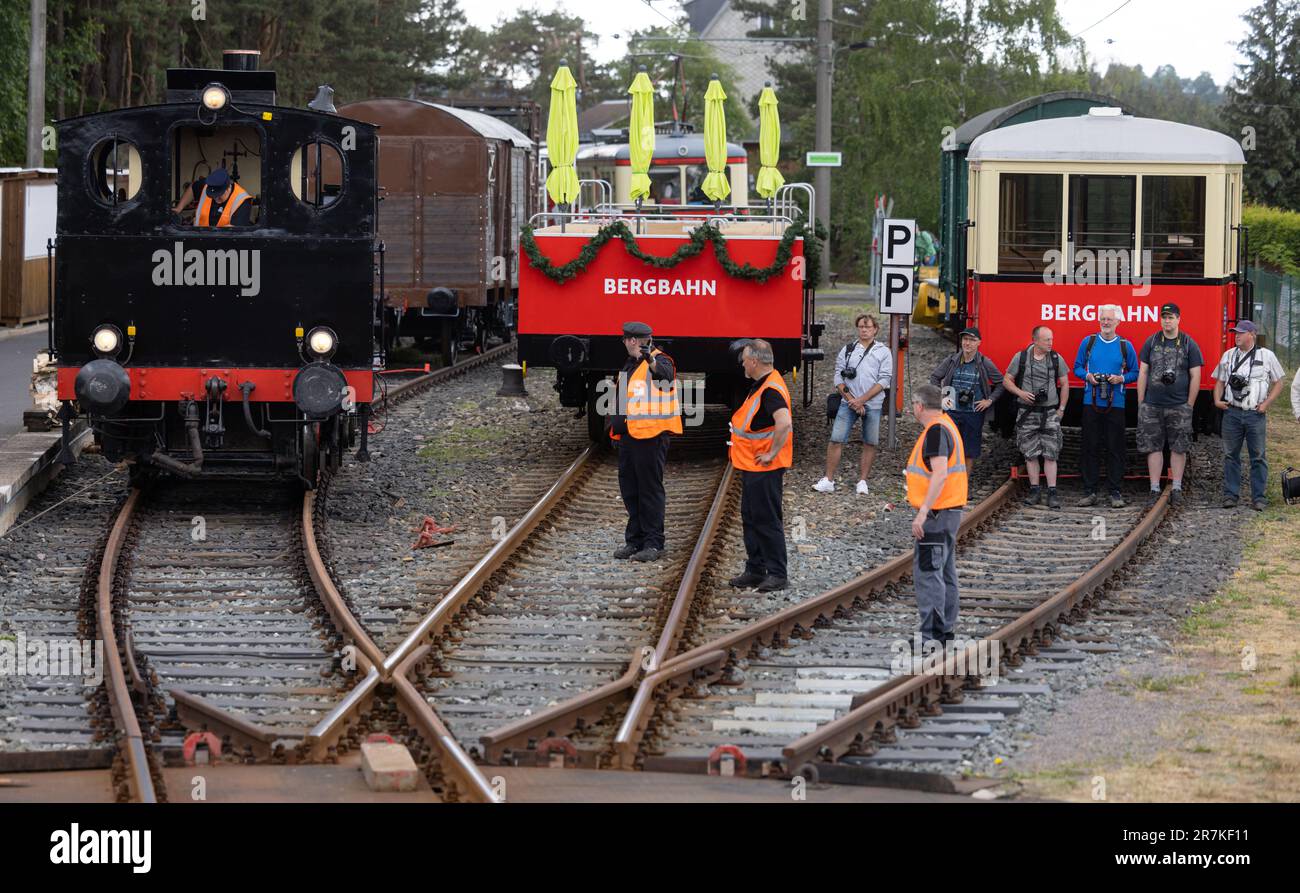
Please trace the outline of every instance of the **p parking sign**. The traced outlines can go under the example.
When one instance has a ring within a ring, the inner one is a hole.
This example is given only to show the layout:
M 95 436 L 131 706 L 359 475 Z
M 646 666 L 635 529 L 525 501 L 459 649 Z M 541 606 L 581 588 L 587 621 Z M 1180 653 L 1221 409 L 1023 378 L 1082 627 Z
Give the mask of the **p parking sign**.
M 909 315 L 914 311 L 914 283 L 915 237 L 916 227 L 914 219 L 884 219 L 881 234 L 881 249 L 882 259 L 880 294 L 880 310 L 886 314 Z

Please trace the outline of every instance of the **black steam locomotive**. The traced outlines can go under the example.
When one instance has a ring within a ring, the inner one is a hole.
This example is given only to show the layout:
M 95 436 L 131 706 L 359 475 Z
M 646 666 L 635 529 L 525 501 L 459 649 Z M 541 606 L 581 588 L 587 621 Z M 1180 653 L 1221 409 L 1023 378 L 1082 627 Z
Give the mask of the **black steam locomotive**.
M 383 265 L 377 237 L 376 127 L 337 115 L 327 86 L 304 110 L 277 106 L 275 72 L 257 70 L 257 52 L 226 51 L 222 70 L 171 69 L 165 103 L 90 115 L 60 122 L 54 333 L 65 447 L 73 419 L 85 416 L 108 459 L 128 459 L 136 476 L 162 470 L 191 477 L 238 472 L 297 476 L 312 487 L 322 466 L 336 465 L 361 435 L 360 459 L 365 460 L 366 424 L 379 354 L 375 329 Z

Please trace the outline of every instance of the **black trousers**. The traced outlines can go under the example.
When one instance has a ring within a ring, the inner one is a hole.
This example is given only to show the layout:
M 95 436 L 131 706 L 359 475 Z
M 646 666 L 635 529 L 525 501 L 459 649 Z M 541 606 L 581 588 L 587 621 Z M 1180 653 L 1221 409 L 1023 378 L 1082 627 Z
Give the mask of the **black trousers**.
M 741 471 L 742 487 L 741 510 L 744 542 L 748 558 L 745 568 L 747 572 L 785 578 L 787 574 L 787 554 L 782 515 L 782 501 L 784 468 L 763 472 Z
M 625 434 L 619 441 L 619 482 L 621 495 L 628 514 L 625 536 L 626 544 L 639 548 L 663 549 L 665 545 L 664 525 L 666 500 L 663 478 L 670 436 L 666 431 L 652 438 L 638 439 Z
M 1112 407 L 1107 410 L 1084 404 L 1082 411 L 1082 445 L 1081 474 L 1085 493 L 1094 494 L 1098 493 L 1099 477 L 1099 459 L 1105 462 L 1108 486 L 1111 494 L 1121 493 L 1126 460 L 1125 437 L 1125 411 L 1123 407 Z

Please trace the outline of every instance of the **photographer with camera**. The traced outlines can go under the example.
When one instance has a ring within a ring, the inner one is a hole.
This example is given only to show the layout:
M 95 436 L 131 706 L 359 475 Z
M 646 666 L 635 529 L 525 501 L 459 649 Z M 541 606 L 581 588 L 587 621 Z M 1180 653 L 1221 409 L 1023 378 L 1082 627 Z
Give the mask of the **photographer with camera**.
M 1199 390 L 1204 359 L 1200 348 L 1191 337 L 1180 331 L 1181 311 L 1177 304 L 1165 303 L 1160 310 L 1161 331 L 1150 336 L 1139 352 L 1140 361 L 1137 391 L 1139 402 L 1136 437 L 1138 451 L 1147 454 L 1150 485 L 1149 503 L 1159 497 L 1164 447 L 1168 445 L 1170 452 L 1170 472 L 1172 480 L 1171 504 L 1178 505 L 1182 495 L 1182 481 L 1192 434 L 1193 407 Z
M 1104 457 L 1112 508 L 1121 508 L 1126 504 L 1122 494 L 1125 459 L 1125 385 L 1135 383 L 1139 375 L 1137 355 L 1132 343 L 1116 334 L 1122 309 L 1117 305 L 1109 304 L 1098 307 L 1099 333 L 1088 336 L 1080 345 L 1074 366 L 1074 375 L 1085 381 L 1081 419 L 1082 437 L 1081 474 L 1084 491 L 1080 506 L 1092 506 L 1098 502 L 1099 469 L 1098 464 L 1099 454 Z
M 1244 440 L 1249 452 L 1252 507 L 1259 512 L 1265 508 L 1268 473 L 1266 452 L 1267 410 L 1283 389 L 1284 370 L 1273 351 L 1257 345 L 1258 328 L 1251 320 L 1239 320 L 1231 330 L 1235 335 L 1236 346 L 1224 353 L 1212 375 L 1215 380 L 1214 405 L 1223 411 L 1221 431 L 1224 453 L 1224 508 L 1234 508 L 1238 503 L 1241 480 L 1241 451 Z
M 855 491 L 860 495 L 869 495 L 868 480 L 878 446 L 881 415 L 886 391 L 891 385 L 893 374 L 893 356 L 888 347 L 875 341 L 880 328 L 876 317 L 862 313 L 855 320 L 858 338 L 841 349 L 836 357 L 833 383 L 837 391 L 829 397 L 832 402 L 839 398 L 827 450 L 826 475 L 812 487 L 818 492 L 829 493 L 834 491 L 834 478 L 840 462 L 843 446 L 856 426 L 861 429 L 862 449 L 859 480 Z
M 1026 504 L 1037 505 L 1041 498 L 1039 458 L 1047 481 L 1047 504 L 1049 508 L 1061 508 L 1056 487 L 1059 455 L 1063 439 L 1061 423 L 1069 397 L 1069 377 L 1065 362 L 1053 349 L 1053 331 L 1044 324 L 1034 327 L 1032 344 L 1013 358 L 1003 378 L 1004 387 L 1018 398 L 1016 429 L 1016 445 L 1025 457 L 1030 484 Z
M 981 337 L 978 328 L 968 327 L 961 332 L 959 350 L 943 360 L 930 376 L 930 384 L 940 388 L 943 398 L 943 407 L 957 427 L 961 435 L 969 474 L 982 450 L 982 434 L 986 412 L 1005 392 L 1002 373 L 991 360 L 979 352 Z

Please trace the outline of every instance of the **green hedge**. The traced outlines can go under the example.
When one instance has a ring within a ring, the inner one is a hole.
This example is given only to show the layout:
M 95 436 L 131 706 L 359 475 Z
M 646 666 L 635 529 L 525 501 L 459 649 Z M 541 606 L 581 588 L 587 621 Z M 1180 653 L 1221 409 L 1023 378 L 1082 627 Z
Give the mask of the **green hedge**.
M 1249 227 L 1249 248 L 1252 263 L 1255 257 L 1292 275 L 1300 274 L 1300 213 L 1259 205 L 1245 205 L 1242 211 L 1242 222 Z

